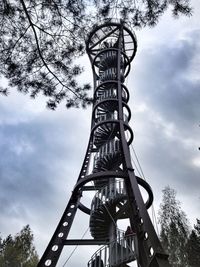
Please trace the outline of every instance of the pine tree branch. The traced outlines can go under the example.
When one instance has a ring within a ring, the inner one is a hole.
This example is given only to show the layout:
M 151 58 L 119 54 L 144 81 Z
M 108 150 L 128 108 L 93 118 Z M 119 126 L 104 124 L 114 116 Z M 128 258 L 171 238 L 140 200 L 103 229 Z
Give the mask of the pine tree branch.
M 19 37 L 16 41 L 12 48 L 12 52 L 9 54 L 8 58 L 11 57 L 14 50 L 14 49 L 20 40 L 23 38 L 30 27 L 30 24 L 25 30 L 23 34 L 19 36 Z M 5 49 L 2 51 L 9 50 L 10 50 L 10 48 L 9 49 Z
M 25 0 L 20 0 L 21 3 L 24 11 L 28 20 L 33 31 L 36 43 L 37 49 L 39 56 L 43 63 L 46 68 L 57 81 L 65 88 L 73 93 L 77 98 L 82 99 L 81 95 L 75 92 L 70 88 L 64 84 L 63 83 L 53 71 L 51 70 L 43 57 L 42 52 L 41 52 L 39 43 L 37 33 L 35 29 L 34 25 L 30 17 L 24 1 Z

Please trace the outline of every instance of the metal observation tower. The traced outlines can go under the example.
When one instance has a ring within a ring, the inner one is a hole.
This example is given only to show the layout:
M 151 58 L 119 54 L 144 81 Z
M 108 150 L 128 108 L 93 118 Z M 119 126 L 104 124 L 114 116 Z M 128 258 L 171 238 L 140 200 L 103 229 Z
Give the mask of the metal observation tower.
M 147 211 L 153 201 L 153 193 L 147 182 L 134 174 L 134 170 L 132 166 L 129 146 L 133 140 L 133 132 L 129 125 L 131 114 L 128 104 L 129 98 L 129 92 L 124 82 L 130 71 L 130 65 L 136 53 L 137 47 L 136 37 L 122 21 L 116 22 L 111 20 L 101 25 L 95 26 L 88 36 L 86 43 L 86 49 L 91 62 L 94 82 L 94 101 L 92 113 L 91 129 L 88 146 L 80 173 L 66 208 L 54 233 L 37 267 L 56 266 L 64 245 L 102 245 L 88 260 L 88 267 L 128 267 L 130 262 L 136 261 L 138 267 L 170 267 L 167 256 L 163 250 Z M 89 215 L 89 224 L 91 239 L 67 239 L 69 234 L 77 209 Z M 131 230 L 128 234 L 118 230 L 117 223 L 119 219 L 129 219 Z M 92 191 L 94 195 L 90 206 L 86 207 L 82 200 L 88 191 Z M 147 191 L 148 198 L 145 204 L 140 191 L 140 187 Z

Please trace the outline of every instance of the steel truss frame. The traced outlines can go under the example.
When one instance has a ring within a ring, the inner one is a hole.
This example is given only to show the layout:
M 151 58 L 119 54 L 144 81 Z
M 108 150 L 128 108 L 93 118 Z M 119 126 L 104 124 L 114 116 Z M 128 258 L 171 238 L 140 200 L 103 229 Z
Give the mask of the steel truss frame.
M 136 259 L 139 267 L 170 267 L 168 260 L 168 256 L 164 252 L 149 216 L 147 209 L 151 206 L 153 199 L 153 194 L 149 184 L 139 177 L 134 174 L 134 170 L 131 163 L 131 159 L 129 147 L 133 139 L 133 133 L 128 123 L 131 116 L 131 112 L 127 104 L 129 98 L 129 94 L 128 90 L 123 83 L 130 70 L 130 64 L 134 57 L 137 49 L 137 44 L 136 37 L 122 21 L 118 22 L 109 21 L 102 25 L 96 25 L 89 35 L 86 44 L 87 52 L 89 56 L 92 66 L 94 81 L 94 102 L 92 115 L 91 130 L 88 146 L 79 176 L 66 208 L 56 229 L 37 267 L 56 266 L 64 245 L 105 245 L 109 243 L 113 237 L 109 236 L 98 237 L 102 230 L 97 227 L 94 222 L 93 216 L 98 213 L 95 209 L 100 207 L 102 203 L 101 200 L 95 204 L 97 197 L 94 200 L 94 209 L 87 207 L 80 202 L 84 192 L 101 190 L 102 186 L 105 187 L 104 191 L 99 191 L 102 198 L 108 195 L 107 203 L 111 197 L 111 193 L 108 194 L 106 186 L 112 182 L 117 178 L 123 179 L 125 185 L 126 195 L 126 206 L 118 213 L 118 217 L 123 216 L 130 219 L 130 224 L 135 233 L 138 249 Z M 91 216 L 91 232 L 94 238 L 82 240 L 68 239 L 68 235 L 78 208 L 82 211 Z M 140 184 L 147 192 L 149 197 L 147 202 L 144 203 L 139 187 Z M 89 174 L 88 170 L 92 155 L 95 155 L 93 172 Z M 113 218 L 117 214 L 112 207 L 109 212 L 113 212 Z M 125 119 L 124 110 L 128 110 L 128 115 Z M 87 184 L 92 181 L 94 182 L 94 187 Z M 130 138 L 125 137 L 127 132 Z M 123 206 L 123 202 L 121 197 L 121 206 Z

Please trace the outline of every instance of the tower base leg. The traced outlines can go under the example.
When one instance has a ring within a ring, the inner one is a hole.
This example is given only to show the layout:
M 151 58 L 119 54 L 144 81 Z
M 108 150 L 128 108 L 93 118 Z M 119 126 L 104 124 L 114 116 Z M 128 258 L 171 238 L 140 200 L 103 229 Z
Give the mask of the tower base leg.
M 171 267 L 171 265 L 169 263 L 168 259 L 168 255 L 164 254 L 157 254 L 159 253 L 155 254 L 149 266 L 150 267 Z

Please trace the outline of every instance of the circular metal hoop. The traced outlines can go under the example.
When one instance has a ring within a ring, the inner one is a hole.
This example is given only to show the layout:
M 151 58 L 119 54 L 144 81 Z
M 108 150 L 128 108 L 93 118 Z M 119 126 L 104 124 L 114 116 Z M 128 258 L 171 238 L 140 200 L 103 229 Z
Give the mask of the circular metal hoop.
M 79 190 L 82 186 L 91 181 L 94 181 L 99 179 L 100 178 L 112 179 L 114 177 L 125 178 L 126 180 L 127 176 L 124 172 L 120 172 L 106 171 L 104 174 L 104 172 L 92 174 L 93 175 L 88 175 L 88 176 L 80 180 L 79 181 L 76 185 L 74 190 Z M 137 176 L 135 176 L 138 184 L 144 188 L 148 194 L 148 198 L 145 204 L 145 205 L 147 209 L 152 205 L 153 201 L 153 194 L 152 190 L 150 186 L 146 181 L 141 178 Z M 85 213 L 89 215 L 90 215 L 91 211 L 91 209 L 90 209 L 83 204 L 81 203 L 80 202 L 78 208 Z
M 109 48 L 102 50 L 98 53 L 96 54 L 95 58 L 94 58 L 92 63 L 92 67 L 94 70 L 97 76 L 98 76 L 98 75 L 95 70 L 95 67 L 99 67 L 98 66 L 97 60 L 99 56 L 100 57 L 101 55 L 110 51 L 113 51 L 117 53 L 119 50 L 120 49 L 112 48 Z M 128 66 L 128 69 L 125 71 L 124 76 L 124 77 L 128 77 L 126 76 L 129 74 L 130 70 L 130 60 L 128 56 L 123 52 L 121 50 L 121 54 L 124 58 L 125 63 L 126 61 L 125 68 Z
M 100 122 L 94 125 L 92 129 L 91 128 L 91 133 L 94 134 L 94 131 L 99 127 L 104 124 L 108 124 L 111 123 L 118 124 L 119 126 L 119 121 L 117 120 L 107 120 Z M 130 137 L 127 141 L 127 144 L 130 145 L 132 143 L 134 136 L 133 132 L 130 126 L 125 122 L 124 123 L 124 129 L 129 131 L 130 135 Z
M 101 87 L 103 87 L 110 84 L 113 85 L 111 84 L 115 84 L 117 88 L 118 82 L 119 81 L 113 80 L 109 80 L 104 82 L 103 82 L 99 85 L 96 87 L 94 94 L 94 98 L 98 97 L 97 96 L 97 92 L 100 90 L 105 90 Z M 124 89 L 127 95 L 127 100 L 125 102 L 127 103 L 128 102 L 130 97 L 129 92 L 126 86 L 122 83 L 121 84 L 122 88 Z
M 116 32 L 118 32 L 123 26 L 123 34 L 126 39 L 125 40 L 125 48 L 124 50 L 128 57 L 130 61 L 131 62 L 135 56 L 137 49 L 137 40 L 135 34 L 129 30 L 130 29 L 125 26 L 127 25 L 122 25 L 120 22 L 108 21 L 107 22 L 100 25 L 96 25 L 90 33 L 86 41 L 86 50 L 92 60 L 101 49 L 101 42 L 102 42 L 108 37 L 112 36 L 113 33 L 116 37 Z M 132 44 L 132 47 L 130 47 L 130 44 Z
M 100 102 L 99 102 L 93 107 L 92 116 L 94 117 L 95 112 L 98 107 L 102 108 L 101 107 L 101 104 L 108 102 L 117 102 L 119 101 L 115 98 L 111 98 L 113 99 L 105 99 Z M 125 107 L 127 110 L 128 114 L 127 118 L 128 122 L 130 121 L 131 117 L 131 111 L 129 107 L 126 103 L 127 102 L 122 102 L 124 108 Z

